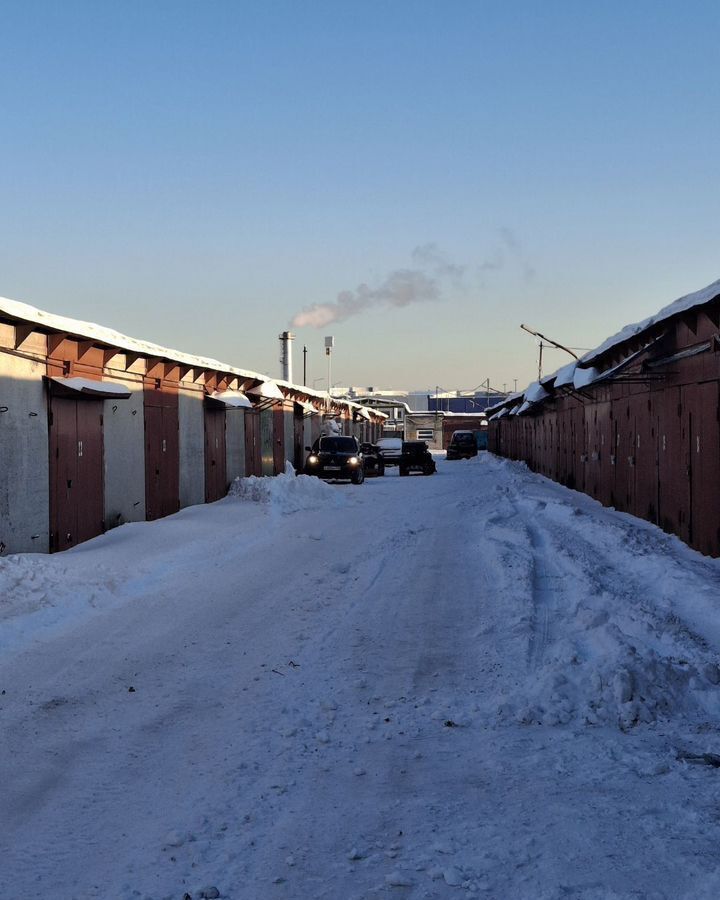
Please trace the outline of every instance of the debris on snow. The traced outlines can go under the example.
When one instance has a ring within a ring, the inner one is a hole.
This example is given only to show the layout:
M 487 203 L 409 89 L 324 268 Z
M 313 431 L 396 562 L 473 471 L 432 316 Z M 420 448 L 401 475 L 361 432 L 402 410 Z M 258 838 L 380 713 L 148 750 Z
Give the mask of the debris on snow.
M 384 877 L 387 884 L 393 887 L 409 887 L 413 886 L 414 882 L 411 876 L 398 870 L 396 870 Z
M 444 869 L 443 874 L 444 881 L 451 887 L 456 887 L 461 886 L 464 880 L 464 877 L 460 870 L 453 866 Z

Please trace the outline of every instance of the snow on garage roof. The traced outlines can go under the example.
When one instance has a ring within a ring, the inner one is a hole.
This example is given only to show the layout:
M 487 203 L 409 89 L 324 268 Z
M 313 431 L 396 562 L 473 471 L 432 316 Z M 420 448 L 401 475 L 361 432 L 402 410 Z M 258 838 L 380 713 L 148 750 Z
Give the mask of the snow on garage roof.
M 33 324 L 39 328 L 63 333 L 134 353 L 181 363 L 194 367 L 216 370 L 233 374 L 258 381 L 267 381 L 267 376 L 252 371 L 237 368 L 213 359 L 193 355 L 174 350 L 149 342 L 130 337 L 98 324 L 77 320 L 43 311 L 23 302 L 0 297 L 0 315 L 4 313 L 12 318 Z
M 578 364 L 577 359 L 559 369 L 555 374 L 555 379 L 554 384 L 555 388 L 567 386 L 573 386 L 575 371 Z
M 252 408 L 252 403 L 243 392 L 235 390 L 227 390 L 223 391 L 215 391 L 209 394 L 208 398 L 213 401 L 220 403 L 229 408 L 236 409 Z
M 551 375 L 545 376 L 538 382 L 531 383 L 523 393 L 514 396 L 521 397 L 523 402 L 517 409 L 509 409 L 510 414 L 522 414 L 528 410 L 532 404 L 541 402 L 549 396 L 544 386 L 550 386 L 554 380 L 554 388 L 569 387 L 579 390 L 605 378 L 610 377 L 613 370 L 604 372 L 589 364 L 621 344 L 640 335 L 656 325 L 684 312 L 706 304 L 720 296 L 720 279 L 702 289 L 679 298 L 663 308 L 656 314 L 640 322 L 627 326 L 584 355 L 580 360 L 575 360 L 563 366 Z M 493 418 L 499 418 L 498 412 L 509 405 L 512 398 L 508 397 L 505 401 L 487 409 Z
M 265 399 L 275 399 L 284 400 L 285 396 L 280 390 L 278 386 L 275 382 L 269 380 L 261 383 L 261 384 L 248 388 L 246 392 L 247 393 L 253 396 Z
M 590 362 L 620 344 L 642 333 L 655 325 L 683 312 L 705 304 L 720 296 L 720 279 L 702 289 L 679 298 L 663 308 L 656 314 L 640 322 L 626 326 L 620 331 L 607 339 L 595 349 L 588 352 L 582 357 L 581 362 Z
M 133 338 L 104 326 L 51 313 L 17 300 L 0 297 L 0 319 L 4 313 L 8 318 L 30 323 L 40 330 L 62 333 L 124 351 L 184 364 L 193 367 L 216 370 L 238 376 L 239 378 L 260 382 L 265 387 L 260 395 L 268 399 L 285 399 L 277 385 L 323 400 L 327 398 L 327 394 L 310 388 L 275 379 L 251 370 L 242 369 L 214 359 L 189 354 L 146 341 Z M 362 405 L 332 397 L 332 402 L 356 409 Z M 370 409 L 373 419 L 387 418 L 386 414 Z
M 96 397 L 124 399 L 130 398 L 131 393 L 126 385 L 104 380 L 96 380 L 79 377 L 51 377 L 50 382 L 69 393 L 80 394 L 90 397 Z
M 549 395 L 548 391 L 538 382 L 533 382 L 528 387 L 524 393 L 524 400 L 530 403 L 537 403 L 547 398 Z

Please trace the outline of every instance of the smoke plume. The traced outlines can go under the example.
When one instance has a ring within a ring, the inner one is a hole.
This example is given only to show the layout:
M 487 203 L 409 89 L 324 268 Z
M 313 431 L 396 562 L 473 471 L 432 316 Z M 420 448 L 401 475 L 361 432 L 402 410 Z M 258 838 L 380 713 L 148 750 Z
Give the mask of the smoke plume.
M 379 286 L 372 287 L 365 283 L 361 284 L 354 290 L 346 290 L 339 293 L 334 301 L 310 305 L 295 315 L 290 324 L 291 328 L 313 327 L 319 329 L 334 323 L 342 322 L 369 309 L 382 306 L 402 308 L 418 302 L 443 300 L 445 288 L 456 294 L 469 290 L 468 279 L 482 287 L 484 274 L 507 268 L 510 263 L 515 270 L 520 265 L 525 280 L 532 278 L 534 271 L 525 261 L 519 240 L 511 229 L 503 228 L 498 231 L 497 245 L 493 253 L 473 269 L 452 262 L 434 243 L 426 243 L 415 248 L 412 253 L 413 268 L 398 269 L 390 273 Z
M 477 266 L 477 273 L 482 282 L 484 274 L 512 268 L 516 271 L 519 270 L 524 281 L 529 282 L 535 277 L 535 269 L 527 262 L 521 242 L 513 230 L 507 227 L 503 227 L 498 230 L 499 242 L 492 253 Z
M 379 287 L 372 288 L 365 284 L 361 284 L 354 290 L 341 291 L 334 302 L 315 304 L 304 309 L 293 318 L 291 327 L 309 327 L 322 328 L 334 322 L 341 322 L 368 309 L 378 306 L 404 307 L 417 302 L 436 300 L 440 298 L 441 292 L 437 281 L 425 272 L 418 269 L 402 269 L 391 272 Z

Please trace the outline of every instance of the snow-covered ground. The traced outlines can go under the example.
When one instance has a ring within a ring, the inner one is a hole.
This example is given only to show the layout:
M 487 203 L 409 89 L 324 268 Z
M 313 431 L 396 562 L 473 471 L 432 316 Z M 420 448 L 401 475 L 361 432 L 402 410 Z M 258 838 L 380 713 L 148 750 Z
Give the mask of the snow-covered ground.
M 474 461 L 440 462 L 437 476 L 367 480 L 363 486 L 327 485 L 307 478 L 247 479 L 225 500 L 152 523 L 127 525 L 62 555 L 0 558 L 0 811 L 0 897 L 14 898 L 215 898 L 451 898 L 715 898 L 720 896 L 720 563 L 702 557 L 648 524 L 607 510 L 514 464 L 484 455 Z

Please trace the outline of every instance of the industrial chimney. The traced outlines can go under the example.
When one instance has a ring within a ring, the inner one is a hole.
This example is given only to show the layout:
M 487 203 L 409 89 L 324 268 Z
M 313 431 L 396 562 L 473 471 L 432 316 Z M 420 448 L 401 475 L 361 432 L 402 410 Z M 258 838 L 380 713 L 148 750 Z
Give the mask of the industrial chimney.
M 281 354 L 280 361 L 281 365 L 282 379 L 287 382 L 292 383 L 292 346 L 291 342 L 294 340 L 295 334 L 285 331 L 278 336 L 281 343 Z

